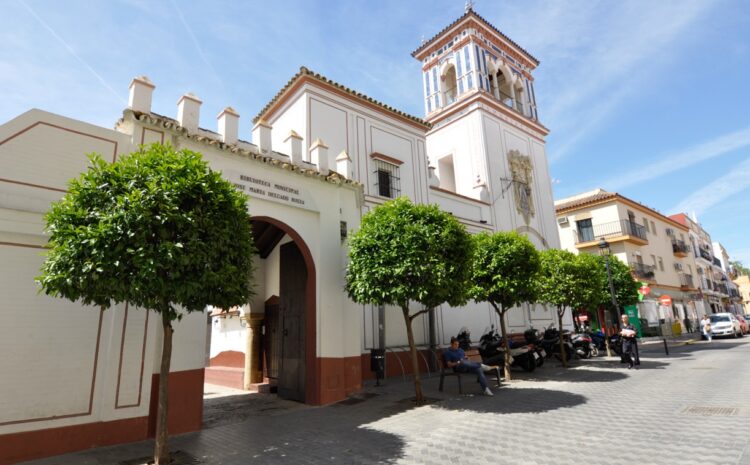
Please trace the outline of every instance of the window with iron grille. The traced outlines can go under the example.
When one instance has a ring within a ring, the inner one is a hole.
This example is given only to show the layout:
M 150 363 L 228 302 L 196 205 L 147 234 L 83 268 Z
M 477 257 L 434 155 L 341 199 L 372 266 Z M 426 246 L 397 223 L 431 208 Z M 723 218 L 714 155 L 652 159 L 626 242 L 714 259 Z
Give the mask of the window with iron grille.
M 375 165 L 376 187 L 377 187 L 378 195 L 390 198 L 397 198 L 400 194 L 400 189 L 399 166 L 376 159 L 374 161 Z

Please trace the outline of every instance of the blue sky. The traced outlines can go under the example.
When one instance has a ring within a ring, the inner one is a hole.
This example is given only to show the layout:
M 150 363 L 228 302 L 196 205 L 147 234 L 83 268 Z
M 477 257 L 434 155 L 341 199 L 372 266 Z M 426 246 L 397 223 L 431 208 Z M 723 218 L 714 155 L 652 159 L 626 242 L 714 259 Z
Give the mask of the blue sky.
M 598 187 L 616 191 L 667 214 L 679 211 L 696 212 L 703 226 L 736 257 L 750 265 L 750 2 L 743 0 L 509 0 L 499 1 L 479 0 L 474 9 L 542 61 L 535 74 L 540 119 L 550 130 L 548 152 L 556 199 Z M 463 13 L 464 1 L 304 1 L 278 0 L 271 2 L 148 0 L 80 1 L 4 0 L 0 28 L 0 123 L 35 107 L 111 128 L 127 104 L 127 86 L 134 75 L 147 74 L 156 85 L 153 110 L 174 117 L 178 97 L 189 90 L 203 99 L 201 125 L 214 130 L 216 114 L 229 104 L 242 115 L 242 137 L 249 138 L 251 119 L 302 65 L 415 116 L 423 116 L 420 65 L 410 55 L 424 37 L 428 39 Z

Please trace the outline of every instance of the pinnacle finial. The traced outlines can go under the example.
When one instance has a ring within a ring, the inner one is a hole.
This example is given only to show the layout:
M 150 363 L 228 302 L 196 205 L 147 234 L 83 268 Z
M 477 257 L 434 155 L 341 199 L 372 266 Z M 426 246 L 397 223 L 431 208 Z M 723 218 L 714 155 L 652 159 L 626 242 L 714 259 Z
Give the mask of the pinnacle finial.
M 465 4 L 465 12 L 467 13 L 470 11 L 472 11 L 475 3 L 473 0 L 467 0 Z

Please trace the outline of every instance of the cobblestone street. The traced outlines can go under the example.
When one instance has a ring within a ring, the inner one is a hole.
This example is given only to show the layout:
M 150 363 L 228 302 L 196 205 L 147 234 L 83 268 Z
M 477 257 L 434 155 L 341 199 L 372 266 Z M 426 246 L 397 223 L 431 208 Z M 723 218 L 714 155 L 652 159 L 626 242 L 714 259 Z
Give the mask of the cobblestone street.
M 746 388 L 750 384 L 750 338 L 675 346 L 666 357 L 660 344 L 642 349 L 642 367 L 637 370 L 626 370 L 614 358 L 575 362 L 573 369 L 564 370 L 551 361 L 532 374 L 514 372 L 514 380 L 495 390 L 495 397 L 480 396 L 478 386 L 465 382 L 464 391 L 478 394 L 459 396 L 455 379 L 448 378 L 444 394 L 437 393 L 438 377 L 425 378 L 425 393 L 433 402 L 420 408 L 411 408 L 412 383 L 397 379 L 387 380 L 385 387 L 368 386 L 359 396 L 328 407 L 286 406 L 279 400 L 255 401 L 236 406 L 251 413 L 229 417 L 225 423 L 212 414 L 207 430 L 171 438 L 171 450 L 181 450 L 206 464 L 219 465 L 258 463 L 291 464 L 361 464 L 380 463 L 425 464 L 739 464 L 750 465 L 750 402 Z M 35 465 L 92 464 L 115 464 L 151 454 L 152 441 L 92 450 L 29 463 Z

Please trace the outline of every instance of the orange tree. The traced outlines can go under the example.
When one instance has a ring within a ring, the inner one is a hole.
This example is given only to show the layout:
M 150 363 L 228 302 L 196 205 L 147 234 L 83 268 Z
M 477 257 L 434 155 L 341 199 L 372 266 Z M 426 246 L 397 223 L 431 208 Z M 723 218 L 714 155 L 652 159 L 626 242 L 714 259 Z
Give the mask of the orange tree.
M 565 352 L 562 335 L 562 322 L 566 309 L 576 309 L 585 308 L 603 301 L 606 295 L 604 291 L 607 287 L 607 277 L 602 261 L 596 256 L 585 253 L 576 255 L 568 251 L 555 249 L 548 249 L 540 253 L 541 268 L 537 278 L 539 301 L 553 305 L 556 309 L 560 334 L 559 344 L 563 366 L 567 367 L 567 358 Z
M 255 252 L 245 197 L 203 161 L 200 154 L 186 150 L 177 151 L 170 146 L 152 144 L 109 164 L 97 155 L 90 155 L 90 168 L 78 178 L 71 181 L 66 195 L 52 206 L 45 218 L 49 238 L 49 249 L 38 283 L 46 294 L 104 308 L 123 302 L 160 314 L 163 331 L 154 458 L 156 465 L 170 463 L 167 441 L 168 379 L 172 347 L 173 321 L 181 319 L 184 313 L 204 311 L 207 305 L 227 308 L 245 303 L 251 294 L 252 257 Z
M 444 303 L 455 306 L 465 303 L 470 272 L 471 240 L 464 227 L 451 215 L 432 205 L 414 205 L 407 198 L 402 197 L 377 207 L 363 217 L 360 229 L 350 239 L 349 262 L 346 275 L 346 290 L 351 299 L 360 304 L 395 305 L 401 309 L 407 331 L 417 404 L 421 404 L 423 400 L 416 347 L 411 323 L 419 316 Z M 415 311 L 411 310 L 412 304 L 418 304 L 419 308 Z
M 540 268 L 538 251 L 528 239 L 515 232 L 498 232 L 493 234 L 481 233 L 472 237 L 474 241 L 470 295 L 477 302 L 489 302 L 499 317 L 502 337 L 508 349 L 510 346 L 507 336 L 505 313 L 522 302 L 535 302 L 537 293 L 536 276 Z M 510 379 L 510 351 L 505 349 L 504 370 L 506 379 Z

